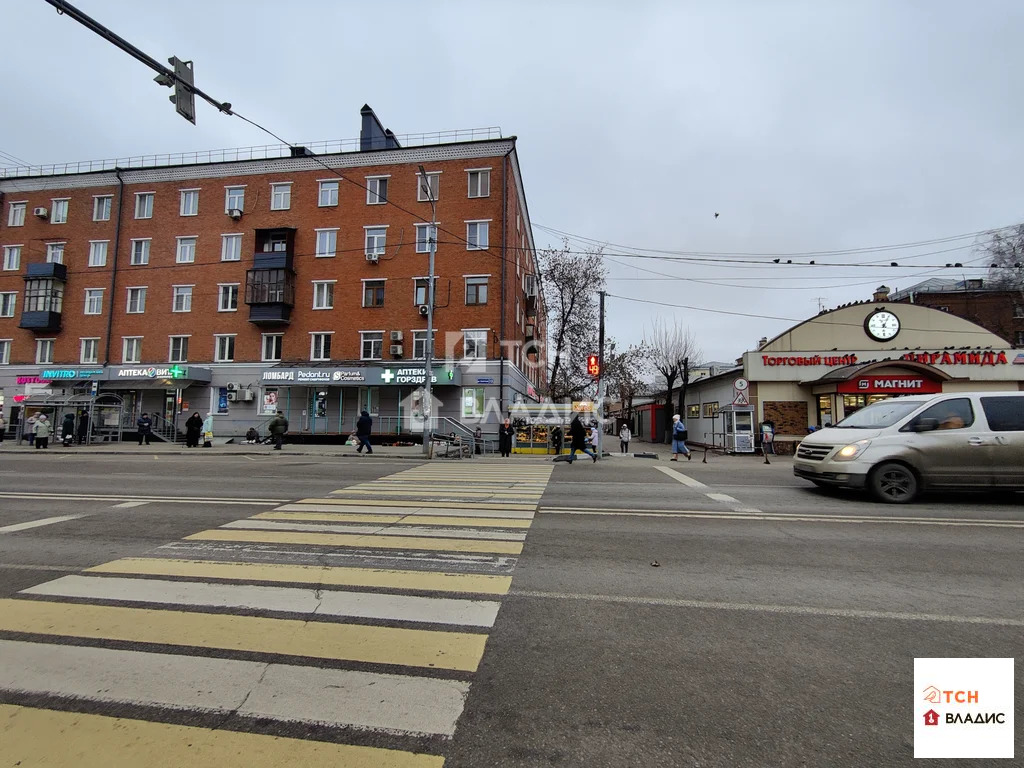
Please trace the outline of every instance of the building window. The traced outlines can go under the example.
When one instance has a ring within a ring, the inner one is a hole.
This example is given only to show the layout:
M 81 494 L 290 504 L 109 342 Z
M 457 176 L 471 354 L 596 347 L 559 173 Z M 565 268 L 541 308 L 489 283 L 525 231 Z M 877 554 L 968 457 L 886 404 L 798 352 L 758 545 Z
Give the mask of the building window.
M 135 216 L 136 219 L 147 219 L 152 218 L 153 214 L 154 200 L 154 193 L 136 193 Z
M 331 358 L 331 341 L 332 333 L 322 332 L 315 332 L 310 334 L 311 340 L 310 361 L 329 361 Z
M 225 187 L 225 213 L 235 209 L 244 211 L 245 186 Z
M 463 356 L 468 359 L 484 359 L 487 355 L 487 330 L 483 329 L 472 329 L 468 330 L 463 330 L 463 345 L 464 349 Z
M 17 271 L 20 267 L 20 258 L 22 246 L 18 245 L 16 246 L 4 246 L 3 259 L 3 271 Z
M 413 359 L 425 359 L 427 351 L 427 330 L 417 330 L 413 332 Z M 436 330 L 432 336 L 436 345 Z
M 84 315 L 98 315 L 102 314 L 102 301 L 104 289 L 85 289 L 85 302 Z
M 94 202 L 93 221 L 107 221 L 111 219 L 112 203 L 112 196 L 94 196 Z
M 80 348 L 80 363 L 85 364 L 96 364 L 98 361 L 98 352 L 99 338 L 82 338 Z
M 415 224 L 416 238 L 416 253 L 429 253 L 431 240 L 435 242 L 436 249 L 437 223 L 432 224 Z
M 46 262 L 50 263 L 64 264 L 64 257 L 65 243 L 49 243 L 47 246 Z
M 286 210 L 290 209 L 291 183 L 279 183 L 271 185 L 271 210 Z
M 241 261 L 241 254 L 242 234 L 222 234 L 222 248 L 221 261 Z
M 279 362 L 282 358 L 283 334 L 262 334 L 262 361 L 267 362 Z
M 187 286 L 173 286 L 173 291 L 172 312 L 191 312 L 193 286 L 189 285 Z
M 194 263 L 195 259 L 197 238 L 193 236 L 188 237 L 178 237 L 176 251 L 176 263 Z
M 482 305 L 487 303 L 488 297 L 488 277 L 484 276 L 480 277 L 466 277 L 466 294 L 465 303 L 468 305 Z
M 104 267 L 106 266 L 109 241 L 90 241 L 90 248 L 88 262 L 88 267 Z
M 316 232 L 316 257 L 335 257 L 337 248 L 337 229 L 318 229 Z
M 387 231 L 386 227 L 365 227 L 365 254 L 368 256 L 374 255 L 379 257 L 385 255 L 386 249 L 386 235 Z
M 1014 309 L 1013 316 L 1016 318 L 1024 318 L 1024 304 L 1014 304 Z
M 485 410 L 485 389 L 482 387 L 470 387 L 463 388 L 462 407 L 462 417 L 483 417 Z
M 36 344 L 36 364 L 53 364 L 54 339 L 37 339 Z
M 239 284 L 220 284 L 219 287 L 218 311 L 223 312 L 237 311 L 238 307 L 239 288 Z
M 17 296 L 17 292 L 5 292 L 0 294 L 0 317 L 14 317 L 15 313 L 16 300 Z
M 366 177 L 367 187 L 367 204 L 384 204 L 387 202 L 388 182 L 388 177 Z
M 147 287 L 131 287 L 127 289 L 127 304 L 126 313 L 145 313 L 145 308 Z
M 699 404 L 695 404 L 691 405 L 686 405 L 686 418 L 689 420 L 700 418 L 701 414 L 701 408 Z
M 1024 331 L 1015 331 L 1015 346 L 1019 348 L 1024 347 Z
M 192 189 L 190 190 L 182 190 L 180 193 L 180 216 L 194 216 L 198 215 L 199 189 Z
M 52 199 L 52 209 L 50 219 L 51 223 L 56 224 L 62 224 L 67 222 L 69 199 Z
M 379 307 L 384 305 L 386 280 L 367 280 L 363 282 L 363 307 Z
M 24 311 L 33 312 L 51 312 L 58 313 L 62 312 L 63 282 L 54 280 L 50 278 L 28 280 L 25 282 L 24 305 Z
M 414 305 L 424 305 L 428 303 L 428 278 L 416 278 L 414 286 Z M 435 296 L 435 306 L 436 304 L 436 293 L 437 277 L 434 278 Z
M 132 239 L 130 265 L 146 265 L 149 263 L 151 239 Z
M 215 362 L 233 362 L 235 355 L 235 335 L 215 335 Z
M 143 337 L 135 336 L 130 337 L 122 337 L 122 363 L 140 363 L 142 359 L 141 354 L 141 346 Z
M 285 303 L 292 305 L 294 297 L 294 287 L 290 273 L 283 269 L 261 269 L 257 270 L 249 270 L 247 274 L 246 291 L 246 304 Z
M 719 410 L 719 404 L 716 400 L 716 402 L 703 403 L 703 418 L 714 418 L 717 414 Z
M 27 202 L 13 202 L 9 204 L 8 226 L 13 227 L 23 226 L 25 222 L 26 206 Z
M 176 363 L 183 363 L 188 361 L 188 348 L 189 336 L 185 335 L 181 336 L 169 336 L 169 362 Z
M 338 206 L 339 181 L 319 181 L 318 207 L 334 207 Z
M 439 200 L 439 188 L 440 172 L 427 172 L 425 181 L 422 175 L 417 175 L 417 200 L 421 202 L 427 202 Z
M 489 245 L 489 223 L 486 221 L 471 221 L 467 223 L 467 233 L 466 237 L 467 243 L 467 250 L 487 249 Z
M 0 339 L 0 365 L 8 365 L 10 362 L 10 354 L 12 339 Z
M 467 170 L 468 180 L 468 198 L 489 197 L 489 191 L 490 169 Z
M 360 332 L 361 342 L 361 360 L 378 360 L 382 359 L 383 338 L 384 334 L 383 331 L 364 332 Z
M 333 309 L 334 289 L 334 285 L 336 281 L 313 281 L 313 310 L 320 310 Z

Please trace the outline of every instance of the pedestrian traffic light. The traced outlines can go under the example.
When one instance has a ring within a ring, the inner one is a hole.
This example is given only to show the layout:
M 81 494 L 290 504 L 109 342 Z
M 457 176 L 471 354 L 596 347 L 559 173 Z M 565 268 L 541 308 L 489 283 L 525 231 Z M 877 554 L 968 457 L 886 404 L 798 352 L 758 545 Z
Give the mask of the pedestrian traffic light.
M 589 375 L 596 376 L 600 375 L 600 363 L 598 355 L 589 355 L 587 361 L 587 371 Z

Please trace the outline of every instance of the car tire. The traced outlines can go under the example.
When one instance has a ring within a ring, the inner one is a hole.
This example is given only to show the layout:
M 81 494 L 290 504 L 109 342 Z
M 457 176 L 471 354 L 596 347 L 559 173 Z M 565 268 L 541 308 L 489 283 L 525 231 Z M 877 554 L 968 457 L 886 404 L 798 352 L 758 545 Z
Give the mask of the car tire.
M 873 469 L 868 479 L 868 489 L 875 500 L 885 503 L 908 503 L 918 496 L 919 483 L 916 474 L 908 466 L 898 463 L 893 462 L 880 465 Z

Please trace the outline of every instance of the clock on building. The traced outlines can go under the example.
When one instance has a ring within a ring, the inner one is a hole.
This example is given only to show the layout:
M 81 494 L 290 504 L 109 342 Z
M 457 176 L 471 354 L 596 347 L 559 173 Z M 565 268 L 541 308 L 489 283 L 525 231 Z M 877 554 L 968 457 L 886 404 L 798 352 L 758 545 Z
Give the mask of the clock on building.
M 877 341 L 888 341 L 896 337 L 900 330 L 900 320 L 893 312 L 886 310 L 877 310 L 866 318 L 864 326 L 866 332 L 869 337 Z

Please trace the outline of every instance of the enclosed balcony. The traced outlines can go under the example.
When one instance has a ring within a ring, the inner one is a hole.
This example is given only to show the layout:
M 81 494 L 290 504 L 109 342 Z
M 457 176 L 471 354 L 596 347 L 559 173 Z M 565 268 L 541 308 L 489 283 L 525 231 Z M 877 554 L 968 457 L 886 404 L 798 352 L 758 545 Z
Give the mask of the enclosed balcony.
M 250 308 L 249 321 L 259 325 L 286 324 L 290 322 L 290 313 L 294 305 L 295 275 L 290 269 L 268 269 L 259 268 L 248 270 L 246 279 L 245 302 Z
M 24 278 L 26 284 L 21 318 L 19 324 L 20 328 L 41 332 L 58 332 L 61 328 L 63 296 L 68 268 L 64 264 L 47 262 L 28 264 Z

